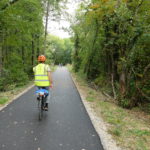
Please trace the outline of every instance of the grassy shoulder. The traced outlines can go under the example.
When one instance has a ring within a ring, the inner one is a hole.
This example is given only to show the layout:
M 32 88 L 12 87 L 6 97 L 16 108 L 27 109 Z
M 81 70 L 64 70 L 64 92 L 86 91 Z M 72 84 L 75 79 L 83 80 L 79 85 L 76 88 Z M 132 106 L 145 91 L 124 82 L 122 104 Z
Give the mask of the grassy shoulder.
M 26 85 L 18 87 L 13 87 L 13 86 L 12 84 L 11 87 L 12 85 L 11 89 L 10 87 L 8 91 L 4 92 L 0 92 L 0 107 L 1 107 L 7 103 L 9 103 L 9 101 L 10 101 L 16 96 L 20 93 L 24 91 L 24 90 L 32 85 L 33 85 L 33 81 L 31 81 L 26 84 Z
M 102 117 L 105 122 L 107 123 L 108 127 L 108 131 L 113 137 L 117 144 L 121 147 L 128 150 L 148 150 L 150 147 L 150 115 L 143 112 L 139 109 L 135 108 L 131 110 L 124 109 L 120 107 L 111 101 L 107 98 L 99 91 L 93 90 L 95 89 L 90 88 L 88 84 L 82 75 L 75 73 L 71 71 L 72 75 L 75 81 L 79 86 L 81 94 L 83 94 L 87 101 L 90 102 L 91 108 L 93 108 L 98 117 Z M 67 67 L 69 68 L 70 71 L 71 67 Z

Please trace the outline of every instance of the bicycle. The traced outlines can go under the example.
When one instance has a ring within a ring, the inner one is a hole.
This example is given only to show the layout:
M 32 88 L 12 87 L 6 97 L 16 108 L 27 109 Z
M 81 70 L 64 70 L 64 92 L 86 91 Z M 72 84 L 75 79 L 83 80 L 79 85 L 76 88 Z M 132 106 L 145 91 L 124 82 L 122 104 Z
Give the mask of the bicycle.
M 38 97 L 37 96 L 38 103 L 39 117 L 38 115 L 39 120 L 42 120 L 43 114 L 44 110 L 45 111 L 44 107 L 45 109 L 46 101 L 46 97 L 48 96 L 49 92 L 49 91 L 43 88 L 42 88 L 38 90 L 37 89 L 36 93 Z

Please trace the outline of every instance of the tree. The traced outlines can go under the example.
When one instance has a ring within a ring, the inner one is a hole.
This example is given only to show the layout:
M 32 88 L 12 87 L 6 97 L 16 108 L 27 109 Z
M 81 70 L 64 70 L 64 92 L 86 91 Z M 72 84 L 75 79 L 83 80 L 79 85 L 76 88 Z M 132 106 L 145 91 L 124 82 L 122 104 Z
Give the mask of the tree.
M 17 86 L 24 84 L 28 81 L 32 72 L 32 68 L 35 63 L 36 53 L 37 53 L 37 49 L 41 49 L 41 45 L 43 29 L 42 19 L 43 15 L 43 9 L 41 3 L 41 1 L 37 0 L 25 0 L 19 1 L 20 0 L 16 1 L 4 1 L 0 3 L 0 7 L 5 8 L 2 6 L 8 6 L 0 12 L 0 51 L 2 55 L 0 56 L 2 56 L 0 60 L 1 65 L 0 66 L 1 75 L 0 84 L 0 90 L 7 89 L 6 86 L 7 88 L 10 84 L 14 84 Z M 39 45 L 36 44 L 38 41 Z
M 52 20 L 58 20 L 56 19 L 60 18 L 61 14 L 60 12 L 62 11 L 61 8 L 61 3 L 65 3 L 67 1 L 63 0 L 43 0 L 45 9 L 45 26 L 44 41 L 44 47 L 42 53 L 45 54 L 46 46 L 47 42 L 47 38 L 48 32 L 47 34 L 48 26 L 49 22 Z
M 141 102 L 149 101 L 149 97 L 148 88 L 150 87 L 149 80 L 149 76 L 146 74 L 149 69 L 149 62 L 150 58 L 148 53 L 149 49 L 148 38 L 150 26 L 149 25 L 149 16 L 150 12 L 147 6 L 150 4 L 149 0 L 135 0 L 131 1 L 121 0 L 115 1 L 117 0 L 94 0 L 89 4 L 82 3 L 77 13 L 75 18 L 77 23 L 72 25 L 72 29 L 74 33 L 74 37 L 75 49 L 73 59 L 74 67 L 76 71 L 82 70 L 86 74 L 87 78 L 93 81 L 100 86 L 107 85 L 112 87 L 111 93 L 119 102 L 122 106 L 127 107 L 132 107 L 136 105 Z
M 47 40 L 48 42 L 48 47 L 46 53 L 48 58 L 49 57 L 51 60 L 52 63 L 53 61 L 55 65 L 62 64 L 64 65 L 72 63 L 71 62 L 71 56 L 73 45 L 71 41 L 69 40 L 71 39 L 62 39 L 58 37 L 57 36 L 49 35 Z

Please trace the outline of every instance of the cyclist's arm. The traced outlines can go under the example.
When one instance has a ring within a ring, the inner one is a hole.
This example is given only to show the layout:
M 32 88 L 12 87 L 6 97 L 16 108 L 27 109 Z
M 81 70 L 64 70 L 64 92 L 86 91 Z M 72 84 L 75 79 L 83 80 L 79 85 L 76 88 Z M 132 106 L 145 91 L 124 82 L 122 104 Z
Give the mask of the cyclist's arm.
M 35 67 L 33 67 L 33 72 L 35 72 Z
M 48 76 L 50 84 L 50 85 L 53 84 L 51 73 L 52 72 L 48 71 Z

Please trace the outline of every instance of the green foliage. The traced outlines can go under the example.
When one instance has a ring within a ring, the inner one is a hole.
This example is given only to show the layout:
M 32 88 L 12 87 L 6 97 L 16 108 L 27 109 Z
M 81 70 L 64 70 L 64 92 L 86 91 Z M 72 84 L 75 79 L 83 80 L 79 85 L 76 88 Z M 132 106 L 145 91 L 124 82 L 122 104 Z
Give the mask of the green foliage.
M 144 135 L 149 136 L 150 136 L 150 131 L 146 130 L 140 130 L 134 129 L 136 130 L 130 130 L 131 134 L 135 134 L 137 136 L 146 136 Z
M 90 102 L 93 102 L 94 100 L 95 99 L 91 96 L 87 96 L 89 97 L 86 97 L 86 100 Z
M 24 72 L 24 68 L 22 66 L 22 62 L 21 58 L 20 58 L 14 54 L 12 54 L 12 56 L 9 60 L 9 64 L 8 68 L 9 72 L 10 72 L 8 78 L 7 78 L 10 82 L 12 79 L 12 83 L 16 83 L 18 85 L 16 86 L 23 85 L 28 81 L 28 77 L 27 73 Z M 17 65 L 14 65 L 15 64 Z
M 76 14 L 76 19 L 75 17 L 77 23 L 72 25 L 72 29 L 74 33 L 74 43 L 73 62 L 75 71 L 83 70 L 86 75 L 88 79 L 92 80 L 99 86 L 112 85 L 112 93 L 116 92 L 118 96 L 118 100 L 120 105 L 127 108 L 135 106 L 139 104 L 139 103 L 150 102 L 150 91 L 148 90 L 150 87 L 150 76 L 148 73 L 150 69 L 150 65 L 149 63 L 150 57 L 149 53 L 150 49 L 150 35 L 149 16 L 150 12 L 148 6 L 150 5 L 150 1 L 147 0 L 143 1 L 139 0 L 129 1 L 124 1 L 106 0 L 104 1 L 94 0 L 88 5 L 82 3 L 82 5 Z
M 107 83 L 105 78 L 103 77 L 105 76 L 100 76 L 94 80 L 94 83 L 100 87 L 101 86 L 105 86 Z
M 130 108 L 131 107 L 130 104 L 130 99 L 119 97 L 121 98 L 118 98 L 119 105 L 123 107 L 124 108 Z
M 120 136 L 121 136 L 122 131 L 118 128 L 113 129 L 115 130 L 109 131 L 109 132 L 114 135 L 119 137 Z
M 32 70 L 33 66 L 37 63 L 37 56 L 41 53 L 43 46 L 43 36 L 44 30 L 43 23 L 43 19 L 45 11 L 45 4 L 46 4 L 48 0 L 16 0 L 12 1 L 6 0 L 2 0 L 0 3 L 0 91 L 3 90 L 8 90 L 9 86 L 10 88 L 12 83 L 13 86 L 20 86 L 26 84 L 27 81 L 33 77 L 33 73 Z M 58 8 L 58 5 L 59 1 L 51 0 L 50 1 L 50 5 L 52 8 L 52 5 Z
M 8 97 L 0 97 L 0 104 L 4 104 L 9 100 Z
M 51 35 L 49 35 L 47 41 L 47 50 L 46 52 L 47 56 L 52 63 L 53 61 L 55 65 L 62 64 L 62 65 L 71 64 L 71 55 L 73 47 L 73 45 L 70 39 L 62 39 L 58 37 Z

